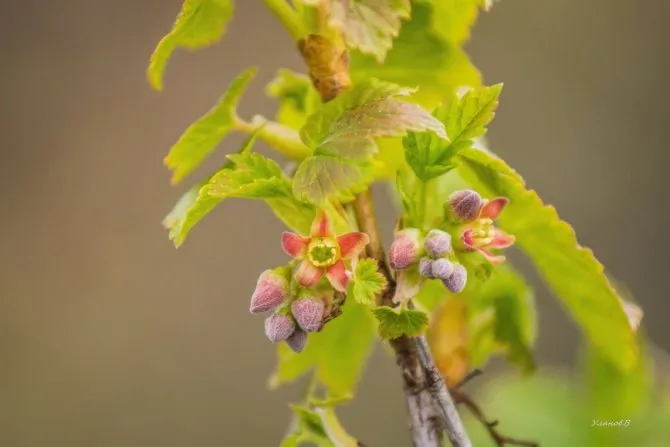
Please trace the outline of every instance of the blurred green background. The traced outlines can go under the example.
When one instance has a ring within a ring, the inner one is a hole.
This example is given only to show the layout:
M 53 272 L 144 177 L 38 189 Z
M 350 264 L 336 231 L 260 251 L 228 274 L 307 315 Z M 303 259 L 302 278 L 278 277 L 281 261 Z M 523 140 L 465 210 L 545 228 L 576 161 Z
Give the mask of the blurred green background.
M 251 64 L 262 68 L 239 108 L 242 114 L 272 114 L 274 104 L 264 96 L 263 86 L 280 66 L 302 70 L 302 63 L 287 34 L 257 0 L 240 0 L 230 29 L 222 43 L 198 53 L 177 52 L 169 64 L 164 94 L 151 91 L 144 72 L 154 45 L 169 28 L 180 6 L 180 0 L 27 0 L 0 2 L 1 105 L 0 228 L 0 445 L 10 447 L 275 446 L 290 420 L 286 402 L 299 396 L 300 386 L 271 393 L 264 386 L 274 363 L 274 347 L 264 339 L 262 320 L 248 314 L 248 299 L 260 270 L 285 261 L 278 242 L 282 227 L 260 203 L 228 201 L 199 225 L 181 250 L 175 250 L 159 224 L 181 192 L 171 187 L 162 159 L 187 125 L 209 109 L 234 75 Z M 662 1 L 505 0 L 481 17 L 467 48 L 488 83 L 505 82 L 501 106 L 489 134 L 492 148 L 505 157 L 576 229 L 583 243 L 593 248 L 612 274 L 627 286 L 645 310 L 644 330 L 655 343 L 656 377 L 670 374 L 666 352 L 670 350 L 669 303 L 666 284 L 670 218 L 667 206 L 670 130 L 667 107 L 670 102 L 670 3 Z M 580 336 L 552 297 L 539 288 L 540 332 L 537 348 L 541 376 L 530 382 L 495 378 L 499 363 L 470 386 L 484 385 L 481 403 L 488 415 L 500 419 L 504 433 L 525 438 L 548 437 L 543 447 L 589 446 L 592 417 L 581 402 L 590 386 L 569 381 L 582 373 L 572 371 Z M 378 349 L 363 379 L 356 401 L 339 411 L 348 430 L 372 446 L 409 446 L 400 378 L 391 358 Z M 632 422 L 627 445 L 658 447 L 670 445 L 670 435 L 643 444 L 636 433 L 668 429 L 644 413 Z M 200 171 L 202 175 L 221 163 L 225 153 L 237 148 L 242 137 L 232 135 Z M 382 200 L 385 235 L 391 234 L 393 210 Z M 559 438 L 567 431 L 577 438 Z

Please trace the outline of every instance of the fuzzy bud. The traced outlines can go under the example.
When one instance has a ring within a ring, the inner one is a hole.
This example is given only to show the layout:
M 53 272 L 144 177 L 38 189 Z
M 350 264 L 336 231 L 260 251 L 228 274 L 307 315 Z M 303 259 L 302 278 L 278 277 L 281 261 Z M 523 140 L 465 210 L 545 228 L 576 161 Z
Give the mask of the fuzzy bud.
M 432 273 L 433 277 L 441 279 L 448 279 L 454 272 L 454 264 L 450 261 L 446 259 L 436 259 L 432 264 Z
M 406 228 L 397 232 L 389 250 L 389 263 L 392 268 L 396 270 L 406 269 L 417 262 L 422 254 L 422 235 L 420 230 L 415 228 Z
M 426 257 L 420 258 L 419 267 L 419 271 L 422 276 L 430 279 L 434 279 L 433 272 L 433 259 Z
M 265 320 L 265 332 L 268 339 L 272 342 L 277 342 L 288 339 L 295 330 L 296 326 L 295 322 L 291 317 L 291 316 L 284 313 L 274 313 Z
M 265 312 L 280 305 L 287 299 L 289 286 L 286 274 L 286 268 L 282 267 L 272 270 L 266 270 L 260 275 L 255 289 L 252 295 L 250 307 L 250 312 L 253 314 Z
M 301 353 L 303 351 L 307 341 L 307 333 L 297 328 L 286 340 L 286 344 L 288 345 L 291 350 L 297 353 Z
M 446 279 L 442 279 L 443 283 L 448 290 L 456 294 L 461 292 L 465 287 L 467 280 L 467 270 L 462 265 L 458 264 L 454 264 L 452 274 Z
M 449 215 L 455 220 L 465 221 L 466 222 L 474 220 L 478 217 L 483 204 L 484 203 L 482 198 L 475 190 L 460 190 L 451 194 L 448 201 L 448 207 Z
M 291 311 L 301 329 L 307 332 L 314 332 L 319 330 L 322 325 L 325 307 L 323 300 L 312 297 L 304 297 L 294 301 L 291 306 Z
M 444 231 L 438 229 L 434 229 L 429 231 L 424 242 L 424 246 L 428 255 L 434 258 L 440 258 L 452 252 L 451 238 L 450 234 Z

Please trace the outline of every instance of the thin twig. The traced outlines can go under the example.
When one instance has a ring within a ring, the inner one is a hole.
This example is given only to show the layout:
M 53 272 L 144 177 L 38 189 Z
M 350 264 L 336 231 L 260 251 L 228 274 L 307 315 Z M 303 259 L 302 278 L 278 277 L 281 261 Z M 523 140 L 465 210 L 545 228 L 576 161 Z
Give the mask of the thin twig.
M 486 429 L 493 440 L 496 444 L 497 447 L 511 446 L 528 447 L 539 447 L 539 443 L 531 441 L 522 440 L 502 435 L 497 428 L 499 421 L 497 420 L 488 420 L 483 413 L 480 407 L 466 394 L 456 388 L 450 390 L 451 395 L 456 403 L 465 405 L 475 417 Z
M 466 374 L 467 375 L 452 388 L 457 389 L 463 388 L 462 387 L 473 379 L 483 374 L 482 370 L 478 368 L 476 368 Z
M 428 389 L 436 404 L 436 407 L 444 423 L 447 434 L 453 446 L 471 446 L 464 427 L 448 389 L 441 374 L 434 363 L 428 344 L 424 336 L 416 337 L 416 343 L 420 361 L 426 373 L 428 380 Z

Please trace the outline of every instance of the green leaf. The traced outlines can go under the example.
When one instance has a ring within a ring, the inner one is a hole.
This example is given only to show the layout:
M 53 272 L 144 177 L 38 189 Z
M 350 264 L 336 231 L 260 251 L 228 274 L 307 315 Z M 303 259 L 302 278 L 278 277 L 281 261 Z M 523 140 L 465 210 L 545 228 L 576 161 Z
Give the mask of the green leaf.
M 280 166 L 273 160 L 268 159 L 258 153 L 244 152 L 239 154 L 228 155 L 229 160 L 233 163 L 233 169 L 223 169 L 215 174 L 209 181 L 209 195 L 220 198 L 235 197 L 262 199 L 282 197 L 291 197 L 292 193 L 290 180 L 285 176 Z
M 208 183 L 213 176 L 210 176 L 189 189 L 178 201 L 163 222 L 164 227 L 169 230 L 169 237 L 177 247 L 181 246 L 192 227 L 196 224 L 218 205 L 222 199 L 210 196 Z M 253 145 L 257 136 L 258 131 L 251 134 L 237 152 L 241 153 L 249 150 Z M 234 169 L 233 161 L 229 158 L 220 169 L 222 170 Z
M 428 316 L 425 312 L 418 310 L 396 309 L 386 306 L 381 306 L 371 310 L 379 322 L 379 336 L 385 339 L 395 339 L 400 337 L 406 335 L 411 337 L 421 335 L 425 329 L 428 323 Z
M 369 305 L 374 304 L 376 296 L 382 292 L 386 286 L 387 282 L 384 276 L 379 271 L 377 261 L 373 259 L 362 259 L 357 263 L 354 276 L 351 287 L 353 297 L 359 303 Z
M 286 178 L 276 163 L 257 154 L 249 152 L 261 130 L 259 127 L 246 141 L 236 154 L 229 155 L 227 161 L 218 172 L 189 189 L 179 200 L 162 224 L 169 230 L 169 237 L 177 248 L 181 246 L 192 228 L 220 203 L 225 197 L 241 197 L 263 199 L 275 214 L 287 227 L 304 234 L 308 233 L 316 211 L 312 206 L 298 201 L 292 194 L 290 180 Z
M 373 165 L 369 162 L 360 162 L 356 163 L 343 158 L 323 155 L 309 157 L 302 162 L 294 175 L 293 188 L 294 195 L 301 201 L 322 205 L 330 198 L 335 198 L 344 202 L 353 200 L 356 194 L 364 191 L 373 180 Z
M 510 362 L 519 366 L 526 372 L 532 372 L 535 367 L 531 349 L 535 339 L 536 329 L 536 317 L 533 292 L 521 276 L 507 264 L 497 267 L 488 280 L 468 291 L 470 343 L 469 348 L 472 367 L 482 366 L 491 354 L 498 352 L 504 352 Z
M 417 176 L 424 182 L 441 175 L 454 168 L 453 158 L 459 151 L 473 147 L 474 143 L 473 138 L 483 136 L 486 132 L 486 125 L 493 119 L 499 96 L 502 89 L 502 84 L 498 84 L 491 87 L 483 87 L 469 90 L 461 97 L 454 97 L 436 110 L 434 114 L 445 126 L 449 141 L 442 141 L 429 134 L 421 134 L 410 132 L 403 140 L 407 162 L 412 168 Z
M 411 95 L 414 90 L 400 87 L 394 84 L 371 78 L 340 94 L 335 100 L 327 103 L 316 113 L 311 116 L 301 132 L 301 137 L 305 144 L 315 149 L 315 154 L 323 154 L 362 158 L 373 153 L 376 147 L 364 151 L 354 146 L 357 140 L 367 140 L 379 137 L 391 137 L 404 135 L 408 131 L 431 131 L 442 138 L 446 138 L 443 125 L 422 108 L 398 99 L 398 97 Z
M 215 107 L 210 110 L 207 114 L 191 125 L 172 148 L 165 159 L 165 163 L 169 169 L 173 171 L 172 183 L 176 184 L 198 167 L 227 134 L 235 128 L 236 108 L 238 101 L 256 72 L 257 68 L 251 68 L 234 79 Z
M 400 136 L 408 130 L 433 132 L 445 138 L 442 124 L 418 106 L 398 100 L 396 97 L 411 94 L 410 90 L 372 78 L 341 94 L 334 100 L 324 105 L 321 110 L 311 116 L 301 131 L 301 137 L 305 144 L 314 149 L 314 155 L 304 160 L 294 176 L 294 193 L 299 199 L 320 205 L 329 199 L 351 200 L 355 194 L 365 189 L 373 179 L 373 168 L 371 157 L 378 151 L 374 138 Z
M 479 6 L 483 0 L 431 0 L 433 12 L 433 17 L 431 29 L 438 35 L 447 41 L 457 44 L 461 44 L 470 37 L 470 29 L 476 20 Z
M 270 386 L 274 388 L 286 383 L 292 382 L 314 368 L 317 379 L 328 389 L 330 395 L 341 395 L 353 392 L 363 370 L 375 338 L 375 324 L 371 314 L 367 308 L 351 300 L 347 300 L 342 309 L 343 314 L 327 324 L 324 329 L 320 332 L 310 334 L 304 351 L 299 354 L 294 353 L 284 344 L 278 345 L 278 353 L 279 359 L 276 371 L 270 379 Z
M 168 60 L 175 49 L 180 47 L 190 50 L 201 48 L 219 40 L 225 31 L 226 25 L 233 13 L 233 0 L 185 0 L 173 26 L 170 32 L 163 37 L 152 54 L 147 74 L 150 84 L 157 90 L 163 90 L 163 73 Z
M 410 17 L 411 6 L 409 0 L 340 0 L 332 2 L 332 10 L 331 23 L 343 32 L 344 38 L 348 47 L 357 49 L 364 53 L 373 54 L 378 61 L 382 62 L 388 50 L 392 47 L 394 38 L 398 36 L 402 21 Z
M 316 109 L 320 101 L 318 93 L 312 86 L 308 76 L 291 71 L 287 69 L 281 69 L 276 76 L 266 87 L 267 94 L 279 101 L 279 107 L 276 116 L 278 122 L 293 129 L 299 129 L 304 126 L 307 119 Z
M 356 447 L 360 446 L 357 440 L 347 433 L 345 429 L 343 428 L 332 407 L 317 407 L 316 411 L 322 423 L 323 427 L 326 432 L 328 439 L 332 442 L 335 447 Z
M 503 161 L 479 150 L 465 149 L 459 155 L 460 163 L 459 172 L 486 196 L 507 196 L 511 201 L 499 218 L 500 226 L 506 231 L 516 236 L 517 243 L 531 259 L 547 283 L 559 298 L 593 345 L 622 370 L 627 370 L 634 365 L 638 354 L 637 344 L 622 307 L 619 297 L 603 272 L 604 268 L 593 255 L 592 251 L 579 245 L 574 230 L 565 222 L 561 220 L 553 207 L 545 205 L 534 191 L 526 189 L 523 179 Z
M 383 64 L 379 63 L 375 58 L 358 53 L 351 54 L 351 76 L 356 84 L 370 77 L 377 78 L 411 88 L 419 87 L 412 99 L 423 106 L 432 109 L 447 96 L 454 94 L 459 87 L 480 85 L 480 75 L 469 59 L 467 55 L 456 43 L 445 40 L 431 29 L 432 23 L 438 23 L 440 19 L 434 14 L 429 6 L 424 4 L 414 3 L 411 19 L 403 24 L 400 34 L 394 43 L 393 48 L 389 51 Z

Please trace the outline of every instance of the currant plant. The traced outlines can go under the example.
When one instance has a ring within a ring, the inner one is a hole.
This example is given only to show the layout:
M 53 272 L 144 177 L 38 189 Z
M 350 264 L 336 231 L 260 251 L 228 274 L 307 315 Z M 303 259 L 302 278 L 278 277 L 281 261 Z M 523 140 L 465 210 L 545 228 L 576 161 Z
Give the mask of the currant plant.
M 290 405 L 294 417 L 281 447 L 310 443 L 322 446 L 354 446 L 363 444 L 346 432 L 336 418 L 335 407 L 351 398 L 376 339 L 390 343 L 402 373 L 415 446 L 440 446 L 444 435 L 455 446 L 471 446 L 452 401 L 480 411 L 461 388 L 473 371 L 498 354 L 528 373 L 534 369 L 532 349 L 537 327 L 532 290 L 503 254 L 511 245 L 523 250 L 581 330 L 591 350 L 622 375 L 637 368 L 639 352 L 635 336 L 641 310 L 621 299 L 591 251 L 579 245 L 573 230 L 497 155 L 488 149 L 484 137 L 498 105 L 502 84 L 486 86 L 462 48 L 479 13 L 492 7 L 492 0 L 268 0 L 262 1 L 286 28 L 305 64 L 306 75 L 281 68 L 265 92 L 278 102 L 276 117 L 241 117 L 235 108 L 257 72 L 254 67 L 236 76 L 215 106 L 186 130 L 164 159 L 175 185 L 185 179 L 233 132 L 248 134 L 247 140 L 218 171 L 196 183 L 179 200 L 163 223 L 176 247 L 182 245 L 194 226 L 228 197 L 262 200 L 288 230 L 276 238 L 286 255 L 286 263 L 263 271 L 251 296 L 250 312 L 266 314 L 264 326 L 268 340 L 277 344 L 278 364 L 269 382 L 272 389 L 310 374 L 312 383 L 303 401 Z M 220 40 L 233 13 L 234 0 L 186 0 L 171 30 L 159 43 L 149 63 L 148 78 L 154 89 L 163 90 L 166 65 L 172 53 L 179 49 L 195 50 Z M 369 189 L 375 184 L 386 184 L 399 213 L 393 240 L 384 247 Z M 261 140 L 287 161 L 286 168 L 254 151 L 255 142 Z M 487 423 L 496 444 L 535 444 L 504 437 Z

